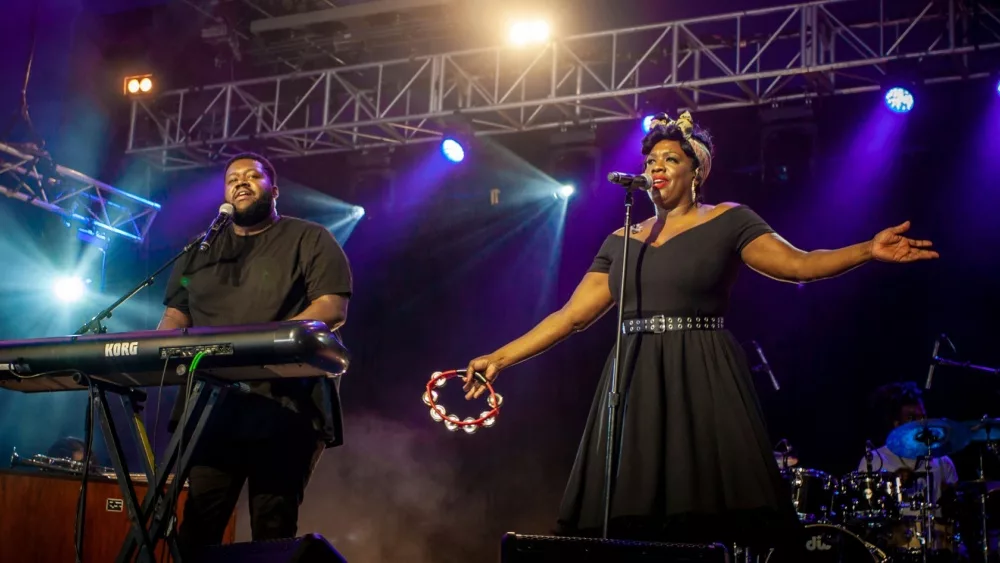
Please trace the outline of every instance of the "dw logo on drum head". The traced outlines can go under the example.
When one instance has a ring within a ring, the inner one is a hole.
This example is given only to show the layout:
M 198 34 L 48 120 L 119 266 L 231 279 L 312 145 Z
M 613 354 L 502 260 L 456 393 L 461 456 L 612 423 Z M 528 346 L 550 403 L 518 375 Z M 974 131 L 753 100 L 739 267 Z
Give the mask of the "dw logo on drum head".
M 827 551 L 832 549 L 831 545 L 824 542 L 822 535 L 813 535 L 806 543 L 806 549 L 809 551 Z

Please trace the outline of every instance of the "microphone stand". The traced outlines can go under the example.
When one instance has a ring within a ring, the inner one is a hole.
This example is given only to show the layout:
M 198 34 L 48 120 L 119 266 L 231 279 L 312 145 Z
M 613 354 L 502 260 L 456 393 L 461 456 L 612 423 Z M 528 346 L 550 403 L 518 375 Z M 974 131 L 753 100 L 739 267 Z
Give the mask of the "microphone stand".
M 99 334 L 103 334 L 108 331 L 102 322 L 113 316 L 115 310 L 137 294 L 142 290 L 154 284 L 157 277 L 165 270 L 171 266 L 182 257 L 199 244 L 201 238 L 200 236 L 188 244 L 178 253 L 167 262 L 133 288 L 128 292 L 99 313 L 77 330 L 73 335 L 83 335 L 88 333 Z
M 625 290 L 628 270 L 629 243 L 631 238 L 631 210 L 634 200 L 633 191 L 640 188 L 634 182 L 626 187 L 624 202 L 625 211 L 620 285 L 618 289 L 618 309 L 613 363 L 607 389 L 607 425 L 603 505 L 604 512 L 603 517 L 602 538 L 608 539 L 613 481 L 613 476 L 616 472 L 615 460 L 617 444 L 618 422 L 618 411 L 620 400 L 620 373 L 624 358 L 622 346 L 623 336 Z

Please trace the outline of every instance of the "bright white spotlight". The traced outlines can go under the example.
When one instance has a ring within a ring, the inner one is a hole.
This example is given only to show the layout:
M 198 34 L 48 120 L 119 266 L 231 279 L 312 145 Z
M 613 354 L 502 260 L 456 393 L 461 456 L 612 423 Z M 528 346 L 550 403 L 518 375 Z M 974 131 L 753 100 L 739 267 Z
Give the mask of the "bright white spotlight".
M 509 33 L 508 37 L 511 44 L 517 46 L 522 46 L 532 44 L 542 44 L 549 40 L 550 28 L 548 23 L 543 20 L 516 21 L 510 25 Z
M 911 92 L 904 88 L 900 87 L 893 87 L 887 91 L 884 98 L 886 106 L 892 111 L 896 113 L 904 113 L 908 112 L 913 108 L 914 102 L 914 97 Z
M 554 196 L 559 199 L 568 200 L 575 192 L 575 187 L 571 185 L 567 184 L 561 186 L 555 191 Z
M 357 219 L 359 219 L 365 216 L 365 211 L 363 207 L 359 206 L 355 206 L 352 210 L 351 217 Z
M 442 141 L 441 148 L 442 154 L 450 161 L 456 163 L 463 162 L 465 155 L 465 151 L 459 142 L 451 138 L 447 138 Z
M 86 289 L 85 282 L 78 276 L 66 277 L 58 278 L 53 285 L 53 291 L 56 297 L 61 301 L 68 303 L 78 301 L 84 296 Z
M 999 95 L 1000 93 L 1000 81 L 998 81 L 996 86 L 996 90 Z

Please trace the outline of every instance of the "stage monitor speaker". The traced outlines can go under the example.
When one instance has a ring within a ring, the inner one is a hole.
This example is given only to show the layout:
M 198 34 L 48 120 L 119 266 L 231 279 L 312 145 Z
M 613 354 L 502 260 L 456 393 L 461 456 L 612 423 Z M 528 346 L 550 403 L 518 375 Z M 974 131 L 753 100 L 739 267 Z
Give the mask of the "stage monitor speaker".
M 317 534 L 309 534 L 297 538 L 281 540 L 274 540 L 240 543 L 210 547 L 198 554 L 193 563 L 347 563 L 346 559 L 322 536 Z
M 607 539 L 523 535 L 514 533 L 506 533 L 501 542 L 501 563 L 561 563 L 569 561 L 577 563 L 730 563 L 729 551 L 721 544 L 702 544 L 662 543 Z

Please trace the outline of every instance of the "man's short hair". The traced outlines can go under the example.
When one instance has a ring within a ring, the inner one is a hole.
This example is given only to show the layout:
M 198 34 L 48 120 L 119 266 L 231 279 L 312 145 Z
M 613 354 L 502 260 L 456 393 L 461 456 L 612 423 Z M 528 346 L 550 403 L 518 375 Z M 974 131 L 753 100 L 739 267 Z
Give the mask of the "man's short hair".
M 246 159 L 255 161 L 261 164 L 269 177 L 272 186 L 277 186 L 277 177 L 275 169 L 271 162 L 263 156 L 259 154 L 251 152 L 243 152 L 232 157 L 225 163 L 224 171 L 228 169 L 234 161 Z

